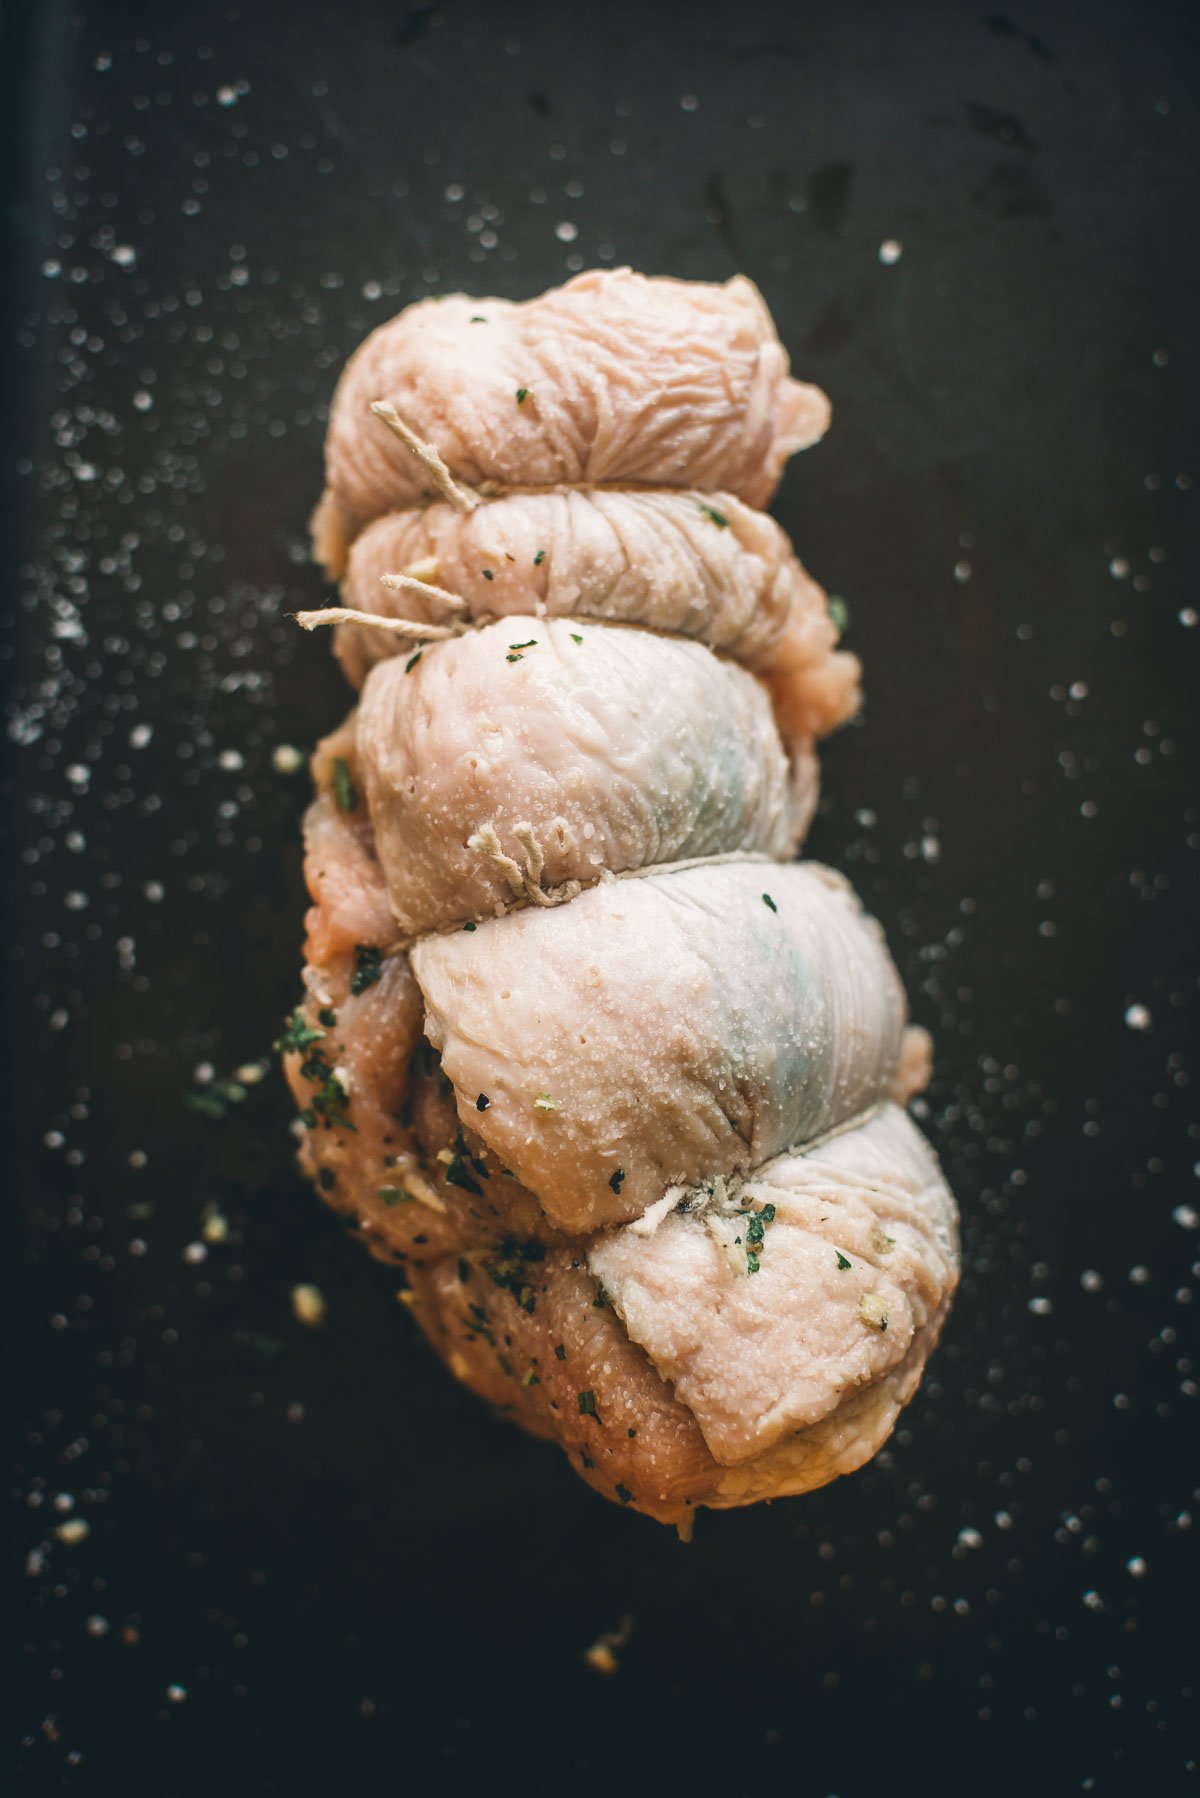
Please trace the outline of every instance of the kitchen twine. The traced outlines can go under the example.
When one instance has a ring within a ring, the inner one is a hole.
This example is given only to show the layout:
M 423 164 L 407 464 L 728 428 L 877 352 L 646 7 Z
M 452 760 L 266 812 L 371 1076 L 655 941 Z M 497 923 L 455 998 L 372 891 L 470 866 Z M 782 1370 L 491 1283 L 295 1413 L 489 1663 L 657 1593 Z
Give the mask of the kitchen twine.
M 511 833 L 525 853 L 525 868 L 503 850 L 494 822 L 485 825 L 468 839 L 468 845 L 494 863 L 508 883 L 513 896 L 505 912 L 460 919 L 401 939 L 383 952 L 388 956 L 407 953 L 420 942 L 534 905 L 549 909 L 570 901 L 583 891 L 604 883 L 689 871 L 698 867 L 754 863 L 784 866 L 765 852 L 733 851 L 618 871 L 604 870 L 592 881 L 570 880 L 548 889 L 540 884 L 546 855 L 530 822 L 515 823 Z M 294 614 L 305 631 L 348 623 L 390 632 L 415 643 L 450 640 L 500 620 L 491 614 L 446 623 L 426 622 L 373 614 L 354 608 L 331 606 Z M 470 513 L 481 503 L 480 495 L 456 481 L 435 447 L 417 434 L 388 402 L 374 401 L 369 410 L 399 438 L 423 466 L 435 491 L 456 510 Z M 886 1101 L 880 1100 L 814 1138 L 788 1145 L 745 1174 L 726 1176 L 730 1202 L 751 1182 L 763 1179 L 774 1164 L 796 1153 L 811 1155 L 878 1116 Z M 458 595 L 408 571 L 381 575 L 381 585 L 393 593 L 410 592 L 451 612 L 466 612 L 468 604 Z M 664 1215 L 690 1194 L 702 1192 L 702 1183 L 689 1187 L 675 1185 L 629 1225 L 636 1234 L 653 1234 Z M 563 615 L 599 624 L 616 625 L 624 621 L 577 612 Z M 709 1208 L 702 1196 L 686 1205 L 687 1210 L 706 1213 Z
M 506 881 L 513 896 L 508 911 L 533 905 L 548 909 L 570 901 L 584 890 L 607 881 L 649 877 L 715 865 L 754 862 L 781 865 L 764 852 L 738 851 L 702 856 L 619 871 L 604 870 L 592 881 L 572 879 L 550 888 L 541 885 L 546 855 L 529 821 L 515 823 L 511 832 L 525 854 L 525 867 L 504 851 L 494 823 L 488 822 L 468 839 L 468 845 L 494 864 Z M 492 613 L 440 623 L 377 615 L 356 608 L 332 606 L 294 613 L 296 621 L 307 631 L 346 623 L 386 631 L 412 642 L 448 641 L 499 621 Z M 369 408 L 406 446 L 424 468 L 434 489 L 456 510 L 470 512 L 480 504 L 480 496 L 455 480 L 436 448 L 412 429 L 389 402 L 373 401 Z M 409 571 L 383 574 L 379 581 L 389 592 L 412 593 L 450 612 L 465 612 L 468 606 L 461 596 Z M 490 913 L 427 929 L 392 945 L 384 952 L 389 955 L 404 953 L 426 938 L 462 929 L 464 924 L 485 922 Z M 578 612 L 563 615 L 605 625 L 622 625 L 623 621 Z M 555 818 L 551 828 L 564 822 Z

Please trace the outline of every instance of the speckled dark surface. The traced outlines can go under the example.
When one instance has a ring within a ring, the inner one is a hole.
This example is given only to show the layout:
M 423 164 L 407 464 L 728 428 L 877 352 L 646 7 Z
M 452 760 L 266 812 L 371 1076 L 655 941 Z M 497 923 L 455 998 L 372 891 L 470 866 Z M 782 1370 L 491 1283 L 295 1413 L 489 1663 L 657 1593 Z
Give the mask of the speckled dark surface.
M 1187 6 L 1052 4 L 1004 18 L 964 4 L 566 7 L 44 4 L 5 11 L 3 61 L 16 239 L 6 262 L 8 609 L 6 1140 L 15 1647 L 4 1752 L 23 1791 L 143 1795 L 448 1792 L 866 1795 L 1181 1792 L 1195 1788 L 1197 1130 L 1193 1087 L 1196 744 L 1197 13 Z M 598 259 L 709 279 L 743 268 L 762 285 L 799 371 L 833 394 L 834 432 L 792 467 L 776 509 L 812 569 L 847 601 L 870 696 L 863 722 L 831 747 L 815 851 L 850 872 L 886 925 L 939 1054 L 927 1121 L 964 1208 L 966 1276 L 944 1345 L 890 1449 L 867 1471 L 807 1499 L 700 1521 L 694 1545 L 596 1500 L 558 1455 L 499 1424 L 440 1371 L 376 1267 L 292 1173 L 285 1096 L 273 1075 L 221 1124 L 187 1109 L 198 1063 L 228 1071 L 265 1053 L 293 993 L 303 904 L 296 843 L 305 779 L 274 771 L 277 744 L 308 745 L 346 704 L 334 667 L 284 616 L 323 597 L 304 540 L 335 369 L 366 330 L 413 296 L 457 286 L 523 297 Z M 580 1656 L 626 1612 L 637 1621 L 618 1676 L 604 1680 Z M 288 1296 L 304 1280 L 328 1297 L 326 1328 L 303 1329 Z M 225 1243 L 204 1241 L 214 1206 L 229 1223 Z

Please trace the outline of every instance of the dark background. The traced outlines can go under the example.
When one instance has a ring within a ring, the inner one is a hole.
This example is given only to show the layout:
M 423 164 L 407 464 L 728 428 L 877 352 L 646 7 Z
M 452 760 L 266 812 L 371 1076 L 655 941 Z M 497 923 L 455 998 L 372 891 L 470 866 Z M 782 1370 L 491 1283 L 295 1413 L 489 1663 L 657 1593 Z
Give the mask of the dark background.
M 46 4 L 4 9 L 3 69 L 10 250 L 5 262 L 7 671 L 6 1193 L 15 1667 L 4 1746 L 26 1791 L 140 1795 L 645 1792 L 827 1796 L 1190 1791 L 1196 1788 L 1197 1130 L 1190 1073 L 1200 792 L 1192 715 L 1197 637 L 1197 9 L 1081 0 L 989 15 L 984 4 L 493 4 Z M 306 778 L 274 771 L 277 744 L 308 745 L 347 705 L 327 653 L 285 619 L 324 594 L 304 539 L 335 370 L 367 329 L 419 294 L 452 288 L 525 297 L 598 260 L 711 280 L 743 269 L 762 285 L 799 373 L 828 387 L 836 410 L 829 441 L 793 465 L 776 508 L 809 566 L 847 603 L 869 693 L 863 721 L 831 746 L 814 852 L 849 871 L 884 922 L 939 1055 L 926 1121 L 963 1206 L 966 1273 L 942 1349 L 892 1444 L 868 1470 L 808 1498 L 700 1520 L 693 1544 L 597 1500 L 558 1456 L 494 1420 L 439 1369 L 376 1267 L 292 1172 L 287 1104 L 274 1074 L 222 1123 L 188 1110 L 195 1068 L 262 1057 L 294 995 L 303 903 L 297 842 Z M 617 1677 L 602 1679 L 580 1657 L 625 1612 L 637 1619 Z M 292 1318 L 289 1290 L 314 1280 L 330 1306 L 321 1332 Z M 229 1221 L 224 1244 L 203 1241 L 210 1206 Z

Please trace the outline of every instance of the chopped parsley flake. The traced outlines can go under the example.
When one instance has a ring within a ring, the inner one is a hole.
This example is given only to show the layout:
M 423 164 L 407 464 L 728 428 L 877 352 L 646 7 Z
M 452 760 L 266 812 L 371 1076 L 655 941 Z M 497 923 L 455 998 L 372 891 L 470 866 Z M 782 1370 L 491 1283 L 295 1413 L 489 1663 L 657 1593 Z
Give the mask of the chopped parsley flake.
M 338 811 L 345 814 L 353 813 L 357 807 L 357 794 L 345 759 L 337 756 L 333 763 L 332 783 L 335 802 Z
M 632 1499 L 632 1492 L 622 1483 L 618 1482 L 615 1487 L 615 1491 L 621 1504 L 626 1505 L 630 1503 Z
M 835 1250 L 837 1262 L 837 1267 L 839 1271 L 845 1271 L 850 1269 L 852 1264 L 850 1260 L 843 1255 L 840 1250 Z
M 728 518 L 715 508 L 703 502 L 697 502 L 699 510 L 720 528 L 728 528 L 729 522 Z
M 531 1368 L 522 1377 L 521 1384 L 526 1388 L 531 1387 L 540 1383 L 539 1375 Z
M 534 566 L 540 566 L 546 555 L 546 550 L 542 548 L 538 550 L 533 559 Z
M 405 1188 L 392 1185 L 378 1187 L 377 1197 L 389 1208 L 394 1207 L 404 1202 L 412 1202 L 412 1196 Z
M 521 642 L 509 644 L 510 650 L 517 651 L 523 650 L 530 647 L 538 646 L 539 640 L 535 639 L 532 639 Z
M 872 1240 L 872 1246 L 875 1252 L 880 1255 L 887 1254 L 895 1245 L 895 1239 L 887 1235 L 881 1226 L 876 1225 Z
M 529 390 L 523 387 L 516 390 L 516 401 L 518 405 L 523 404 L 528 395 Z
M 490 1100 L 486 1094 L 480 1093 L 477 1098 L 476 1103 L 476 1109 L 481 1112 L 485 1111 L 489 1108 Z
M 578 1408 L 580 1414 L 589 1416 L 598 1417 L 594 1390 L 590 1389 L 578 1393 Z
M 848 627 L 850 620 L 849 609 L 844 599 L 835 595 L 828 598 L 827 607 L 829 616 L 840 632 L 844 632 Z
M 748 1245 L 754 1245 L 747 1248 L 747 1272 L 752 1274 L 761 1270 L 760 1248 L 764 1241 L 765 1227 L 773 1222 L 776 1216 L 776 1207 L 768 1202 L 758 1213 L 743 1211 L 739 1214 L 748 1218 L 745 1235 L 745 1240 Z M 734 1242 L 740 1245 L 743 1239 L 739 1235 Z
M 405 665 L 405 673 L 411 672 L 412 670 L 422 658 L 423 650 L 418 649 L 408 660 Z
M 337 1014 L 331 1007 L 321 1007 L 318 1011 L 318 1022 L 327 1028 L 333 1029 L 337 1023 Z
M 488 322 L 485 316 L 481 315 L 472 315 L 469 322 L 473 323 L 480 322 Z
M 608 1183 L 611 1189 L 614 1193 L 619 1195 L 621 1190 L 621 1186 L 625 1178 L 625 1172 L 623 1168 L 617 1168 L 611 1176 Z
M 489 581 L 494 581 L 494 571 L 488 568 L 483 568 L 482 573 L 484 578 Z
M 360 995 L 369 987 L 381 980 L 382 968 L 381 952 L 378 947 L 360 944 L 355 946 L 355 969 L 350 981 L 350 993 L 356 996 Z
M 583 640 L 583 636 L 576 633 L 572 632 L 570 634 L 573 641 L 577 644 L 582 644 Z
M 565 1361 L 566 1357 L 565 1345 L 560 1342 L 555 1346 L 555 1357 L 561 1361 Z
M 506 656 L 507 663 L 514 663 L 518 662 L 524 658 L 522 654 L 509 652 Z
M 302 1008 L 296 1008 L 291 1014 L 281 1035 L 274 1045 L 276 1051 L 283 1054 L 302 1052 L 315 1042 L 323 1040 L 325 1033 L 306 1024 Z
M 476 923 L 472 922 L 466 922 L 463 927 L 464 932 L 470 933 L 475 931 L 477 927 Z
M 777 913 L 777 906 L 770 894 L 764 892 L 761 896 L 763 902 L 773 913 Z

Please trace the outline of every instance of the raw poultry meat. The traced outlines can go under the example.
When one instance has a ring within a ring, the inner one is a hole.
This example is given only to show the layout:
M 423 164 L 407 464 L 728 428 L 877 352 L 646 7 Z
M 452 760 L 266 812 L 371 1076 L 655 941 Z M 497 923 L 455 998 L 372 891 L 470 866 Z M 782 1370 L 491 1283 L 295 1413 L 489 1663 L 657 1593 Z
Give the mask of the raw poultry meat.
M 768 498 L 787 454 L 825 428 L 825 397 L 793 380 L 761 299 L 747 281 L 709 286 L 594 272 L 524 306 L 454 297 L 413 307 L 372 336 L 350 363 L 335 400 L 317 548 L 344 576 L 336 648 L 360 700 L 313 758 L 317 793 L 305 823 L 309 913 L 303 998 L 281 1040 L 303 1123 L 302 1164 L 378 1255 L 404 1268 L 406 1302 L 456 1376 L 532 1432 L 558 1441 L 597 1491 L 685 1529 L 699 1504 L 720 1508 L 811 1489 L 870 1458 L 915 1389 L 957 1282 L 956 1209 L 932 1154 L 901 1108 L 927 1075 L 928 1039 L 906 1025 L 905 996 L 880 934 L 840 875 L 793 859 L 816 801 L 815 740 L 854 709 L 858 669 L 782 532 L 748 503 Z M 398 436 L 370 406 L 391 405 Z
M 431 491 L 424 467 L 370 415 L 372 402 L 391 404 L 421 437 L 433 443 L 451 474 L 471 484 L 643 483 L 730 490 L 754 506 L 768 503 L 789 455 L 821 438 L 830 412 L 824 393 L 789 377 L 788 362 L 759 291 L 743 276 L 718 285 L 647 277 L 623 270 L 583 272 L 565 285 L 524 303 L 452 295 L 420 302 L 374 332 L 349 361 L 335 395 L 326 448 L 326 488 L 317 525 L 317 551 L 335 574 L 355 529 L 384 512 L 415 503 Z
M 727 494 L 592 488 L 523 491 L 492 499 L 465 513 L 444 502 L 383 516 L 364 529 L 351 546 L 341 590 L 345 605 L 360 612 L 436 624 L 447 616 L 429 582 L 459 597 L 464 619 L 515 615 L 591 618 L 696 639 L 765 677 L 786 735 L 801 739 L 824 735 L 858 710 L 858 658 L 836 648 L 839 633 L 828 612 L 825 592 L 803 571 L 786 536 L 770 518 Z M 334 644 L 347 677 L 357 688 L 374 662 L 397 653 L 400 641 L 394 633 L 359 622 L 338 627 Z M 399 592 L 380 578 L 397 570 L 419 577 Z
M 395 657 L 375 667 L 365 683 L 357 716 L 357 749 L 378 854 L 396 921 L 406 934 L 489 913 L 525 886 L 514 867 L 536 841 L 543 887 L 733 850 L 794 855 L 816 803 L 816 762 L 808 746 L 789 760 L 776 728 L 768 695 L 752 675 L 698 643 L 571 620 L 504 620 L 449 641 L 411 667 Z M 482 834 L 489 833 L 505 860 L 485 853 Z

